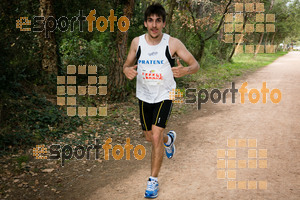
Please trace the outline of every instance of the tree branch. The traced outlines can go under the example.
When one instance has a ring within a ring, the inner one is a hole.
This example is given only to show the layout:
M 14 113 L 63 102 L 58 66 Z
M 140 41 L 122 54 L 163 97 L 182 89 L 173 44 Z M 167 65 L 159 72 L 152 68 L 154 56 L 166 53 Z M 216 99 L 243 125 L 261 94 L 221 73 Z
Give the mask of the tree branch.
M 222 24 L 226 13 L 228 12 L 228 9 L 232 1 L 233 0 L 229 0 L 228 4 L 227 4 L 225 9 L 223 13 L 223 15 L 217 28 L 210 36 L 204 39 L 206 41 L 210 39 L 214 36 L 214 34 L 218 32 L 221 27 Z
M 200 38 L 198 39 L 202 40 L 202 37 L 200 33 L 199 35 L 197 28 L 195 20 L 195 18 L 191 9 L 191 6 L 187 5 L 189 6 L 187 6 L 189 11 L 191 14 L 193 22 L 194 28 L 196 35 Z

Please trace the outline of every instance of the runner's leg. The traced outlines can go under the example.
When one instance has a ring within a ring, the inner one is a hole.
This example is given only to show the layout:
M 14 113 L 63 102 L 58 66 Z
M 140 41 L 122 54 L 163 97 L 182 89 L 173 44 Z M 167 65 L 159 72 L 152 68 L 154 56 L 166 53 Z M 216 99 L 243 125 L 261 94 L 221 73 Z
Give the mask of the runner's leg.
M 146 141 L 151 142 L 152 142 L 152 130 L 148 131 L 143 131 L 146 139 Z M 164 133 L 163 139 L 164 143 L 167 143 L 168 139 L 168 136 L 165 134 Z
M 157 177 L 159 173 L 161 166 L 163 158 L 164 150 L 164 145 L 168 140 L 168 136 L 163 134 L 169 116 L 171 111 L 172 101 L 163 101 L 159 103 L 155 104 L 151 104 L 143 102 L 139 100 L 140 112 L 140 116 L 142 128 L 145 135 L 146 140 L 152 143 L 151 162 L 151 177 Z
M 152 125 L 152 133 L 153 131 L 152 140 L 152 144 L 151 163 L 151 176 L 156 177 L 158 177 L 159 172 L 161 167 L 164 153 L 163 138 L 163 136 L 164 128 L 159 127 L 154 125 Z

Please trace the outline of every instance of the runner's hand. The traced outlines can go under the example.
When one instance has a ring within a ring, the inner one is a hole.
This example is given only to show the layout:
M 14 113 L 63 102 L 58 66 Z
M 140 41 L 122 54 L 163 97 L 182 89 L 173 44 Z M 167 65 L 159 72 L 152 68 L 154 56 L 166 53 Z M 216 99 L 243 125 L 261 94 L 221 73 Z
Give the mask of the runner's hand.
M 136 70 L 137 69 L 137 65 L 135 65 L 131 67 L 125 67 L 124 72 L 125 76 L 129 79 L 131 80 L 134 79 L 137 75 L 138 74 Z
M 179 66 L 173 67 L 171 68 L 173 72 L 173 76 L 177 78 L 181 77 L 185 75 L 186 75 L 186 70 L 184 66 L 180 64 L 182 63 L 179 62 L 179 59 L 177 59 L 177 65 Z

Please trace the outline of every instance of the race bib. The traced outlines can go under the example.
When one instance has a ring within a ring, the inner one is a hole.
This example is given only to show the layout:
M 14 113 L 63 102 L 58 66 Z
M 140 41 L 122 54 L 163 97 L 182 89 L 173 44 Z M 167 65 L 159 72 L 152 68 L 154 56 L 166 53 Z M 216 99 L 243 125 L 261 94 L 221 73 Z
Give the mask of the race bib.
M 142 72 L 143 84 L 150 85 L 161 85 L 163 83 L 163 79 L 162 72 L 161 70 L 156 70 L 158 69 L 154 70 L 153 69 L 151 70 L 142 70 Z

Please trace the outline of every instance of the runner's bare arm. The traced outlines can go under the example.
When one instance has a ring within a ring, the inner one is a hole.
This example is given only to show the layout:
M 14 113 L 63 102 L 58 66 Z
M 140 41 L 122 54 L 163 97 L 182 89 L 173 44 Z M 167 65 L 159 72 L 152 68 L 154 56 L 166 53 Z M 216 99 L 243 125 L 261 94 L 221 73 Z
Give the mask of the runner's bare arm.
M 138 65 L 134 65 L 134 63 L 136 60 L 136 51 L 138 44 L 139 38 L 137 37 L 132 40 L 129 52 L 126 60 L 123 66 L 123 72 L 127 78 L 131 80 L 138 75 L 136 74 L 138 74 L 136 70 L 137 66 Z
M 172 47 L 172 52 L 182 59 L 182 60 L 188 64 L 188 67 L 183 67 L 177 59 L 177 62 L 178 66 L 172 68 L 172 70 L 175 78 L 176 77 L 181 77 L 190 74 L 196 73 L 199 69 L 200 67 L 198 63 L 192 54 L 187 50 L 185 46 L 179 39 L 173 38 L 172 38 L 170 42 L 171 47 L 170 48 Z

